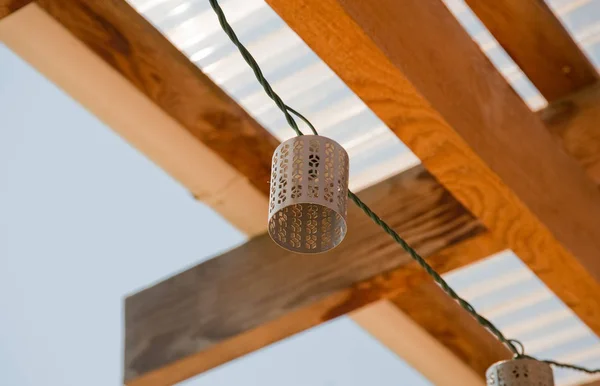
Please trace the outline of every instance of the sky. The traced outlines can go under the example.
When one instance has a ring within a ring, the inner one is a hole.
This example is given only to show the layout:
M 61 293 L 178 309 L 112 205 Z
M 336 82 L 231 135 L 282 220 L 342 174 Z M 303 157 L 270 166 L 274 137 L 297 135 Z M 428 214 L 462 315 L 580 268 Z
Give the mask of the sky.
M 244 242 L 245 237 L 206 206 L 194 200 L 186 190 L 50 82 L 0 44 L 0 310 L 0 385 L 5 386 L 102 386 L 122 384 L 123 299 L 127 295 Z M 342 318 L 199 376 L 182 384 L 186 386 L 306 386 L 356 386 L 374 382 L 380 386 L 397 385 L 398 381 L 415 386 L 428 385 L 427 381 L 348 319 Z

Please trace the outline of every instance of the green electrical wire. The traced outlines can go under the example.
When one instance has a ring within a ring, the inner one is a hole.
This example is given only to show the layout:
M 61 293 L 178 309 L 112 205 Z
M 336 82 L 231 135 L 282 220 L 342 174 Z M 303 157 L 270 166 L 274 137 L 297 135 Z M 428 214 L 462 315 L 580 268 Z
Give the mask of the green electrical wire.
M 384 221 L 353 193 L 349 189 L 348 197 L 403 248 L 411 257 L 418 264 L 424 269 L 441 288 L 444 292 L 457 302 L 460 306 L 476 319 L 478 323 L 487 329 L 513 353 L 515 359 L 536 359 L 525 354 L 522 343 L 514 339 L 508 339 L 503 334 L 493 323 L 478 313 L 472 305 L 458 295 L 449 285 L 438 272 L 437 272 L 402 238 Z M 217 0 L 208 0 L 216 14 L 223 30 L 238 49 L 244 59 L 253 71 L 257 79 L 266 93 L 283 113 L 288 123 L 298 136 L 303 135 L 292 115 L 293 114 L 306 123 L 314 135 L 320 135 L 310 121 L 301 114 L 284 103 L 265 78 L 259 65 L 246 48 L 239 40 L 231 26 L 228 22 L 224 13 Z M 600 369 L 590 369 L 570 364 L 562 363 L 551 360 L 542 361 L 554 366 L 571 369 L 591 374 L 600 373 Z

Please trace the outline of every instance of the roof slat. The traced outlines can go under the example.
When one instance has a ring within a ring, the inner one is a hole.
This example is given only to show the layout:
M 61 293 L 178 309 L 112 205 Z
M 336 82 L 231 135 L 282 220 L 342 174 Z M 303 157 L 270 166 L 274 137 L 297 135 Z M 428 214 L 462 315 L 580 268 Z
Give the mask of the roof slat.
M 533 0 L 464 0 L 506 51 L 519 66 L 542 94 L 550 102 L 554 101 L 595 83 L 599 78 L 596 70 L 549 7 L 545 1 Z

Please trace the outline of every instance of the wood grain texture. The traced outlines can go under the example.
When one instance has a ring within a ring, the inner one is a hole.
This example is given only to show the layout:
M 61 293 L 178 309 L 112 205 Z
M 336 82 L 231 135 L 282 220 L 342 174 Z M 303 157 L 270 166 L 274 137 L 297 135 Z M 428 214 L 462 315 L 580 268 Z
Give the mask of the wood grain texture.
M 422 161 L 427 169 L 460 201 L 486 225 L 492 234 L 508 246 L 596 333 L 600 332 L 600 197 L 596 188 L 578 165 L 561 150 L 537 116 L 529 110 L 454 18 L 440 0 L 381 0 L 366 2 L 358 0 L 266 0 L 270 5 Z
M 466 0 L 466 2 L 491 33 L 547 100 L 551 102 L 577 91 L 596 82 L 598 78 L 598 73 L 552 11 L 544 1 L 536 0 Z
M 213 150 L 243 175 L 247 177 L 256 188 L 267 195 L 270 172 L 270 160 L 278 141 L 257 123 L 238 105 L 210 80 L 149 23 L 123 0 L 38 0 L 38 4 L 109 64 L 118 71 L 166 112 L 182 124 L 195 137 Z M 189 165 L 200 169 L 204 165 Z
M 564 150 L 579 162 L 596 185 L 600 185 L 600 85 L 597 84 L 593 86 L 552 103 L 538 113 L 552 134 L 558 139 Z
M 300 257 L 280 249 L 266 235 L 258 237 L 238 248 L 130 297 L 126 301 L 126 380 L 129 385 L 167 385 L 206 370 L 295 333 L 341 315 L 388 295 L 395 295 L 406 275 L 385 272 L 405 266 L 414 271 L 416 267 L 409 263 L 410 259 L 394 242 L 355 207 L 351 207 L 348 216 L 349 229 L 345 242 L 331 252 L 323 255 Z M 365 191 L 360 196 L 426 257 L 482 232 L 484 228 L 433 179 L 420 165 Z M 436 267 L 442 269 L 447 263 L 439 258 Z
M 125 381 L 128 386 L 167 386 L 181 381 L 245 355 L 322 323 L 358 310 L 367 318 L 369 310 L 363 308 L 379 300 L 392 298 L 430 279 L 418 265 L 411 261 L 391 271 L 382 273 L 320 298 L 313 299 L 306 305 L 285 314 L 273 320 L 263 321 L 261 325 L 215 344 L 205 350 L 195 352 L 165 364 L 165 359 L 147 352 L 144 357 L 136 358 L 136 368 L 147 368 L 148 372 Z M 428 257 L 429 263 L 439 272 L 445 272 L 471 263 L 502 250 L 501 246 L 486 231 L 464 240 Z M 179 340 L 179 331 L 169 335 L 155 338 L 153 344 L 170 345 Z M 129 332 L 139 328 L 134 324 L 130 324 L 126 334 L 126 352 L 129 351 L 129 344 L 135 344 L 127 339 Z M 395 343 L 383 336 L 379 336 L 380 343 L 391 349 Z M 428 343 L 437 350 L 446 349 L 442 344 L 432 344 L 433 336 Z M 185 341 L 187 332 L 182 331 L 181 339 Z M 156 287 L 162 287 L 161 291 L 165 289 L 163 282 Z M 458 361 L 462 363 L 456 356 L 451 362 Z M 148 309 L 148 300 L 143 299 Z M 379 331 L 384 334 L 391 331 Z M 419 361 L 419 367 L 425 364 Z M 143 338 L 138 335 L 138 342 Z M 135 296 L 131 301 L 136 302 Z M 126 304 L 126 310 L 130 307 Z
M 432 385 L 441 386 L 480 386 L 485 382 L 482 373 L 478 373 L 455 356 L 453 352 L 438 343 L 436 339 L 409 317 L 403 313 L 389 301 L 381 301 L 354 312 L 350 316 L 357 324 L 378 340 L 386 345 L 388 349 L 398 355 L 406 363 L 430 381 Z M 398 384 L 406 384 L 399 378 Z
M 30 3 L 35 0 L 0 0 L 0 20 L 7 16 L 8 16 L 22 8 Z
M 512 358 L 511 351 L 477 323 L 475 319 L 470 315 L 455 302 L 448 301 L 448 297 L 434 282 L 425 280 L 392 299 L 391 302 L 428 333 L 483 378 L 487 369 L 495 362 Z

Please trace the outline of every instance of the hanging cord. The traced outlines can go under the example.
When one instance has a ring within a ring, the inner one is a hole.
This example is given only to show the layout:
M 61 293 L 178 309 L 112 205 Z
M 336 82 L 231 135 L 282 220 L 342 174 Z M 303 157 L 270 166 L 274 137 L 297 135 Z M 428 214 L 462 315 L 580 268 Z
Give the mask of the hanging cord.
M 437 272 L 403 239 L 385 222 L 352 192 L 348 190 L 348 197 L 403 248 L 432 278 L 441 288 L 444 292 L 457 302 L 460 306 L 476 319 L 478 323 L 487 329 L 512 352 L 515 359 L 536 359 L 525 354 L 523 344 L 516 339 L 507 339 L 499 329 L 490 321 L 478 313 L 472 305 L 458 295 L 449 285 L 438 272 Z M 208 0 L 217 15 L 221 26 L 230 39 L 238 48 L 242 56 L 253 71 L 257 79 L 267 94 L 283 113 L 288 123 L 298 136 L 303 135 L 292 115 L 293 114 L 306 123 L 315 136 L 319 134 L 310 121 L 301 114 L 284 103 L 265 78 L 257 62 L 239 40 L 229 23 L 217 0 Z M 551 360 L 543 360 L 543 362 L 559 367 L 572 369 L 590 374 L 600 373 L 600 369 L 590 369 L 570 364 L 561 363 Z

